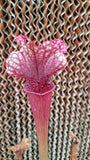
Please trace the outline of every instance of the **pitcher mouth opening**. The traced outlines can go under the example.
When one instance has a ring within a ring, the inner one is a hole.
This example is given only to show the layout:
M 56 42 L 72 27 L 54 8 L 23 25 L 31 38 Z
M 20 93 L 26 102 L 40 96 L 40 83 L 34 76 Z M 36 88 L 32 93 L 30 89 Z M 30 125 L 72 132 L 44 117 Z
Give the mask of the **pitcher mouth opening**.
M 43 84 L 43 86 L 40 85 L 39 87 L 38 86 L 35 86 L 35 83 L 34 86 L 29 83 L 27 80 L 25 85 L 25 84 L 24 89 L 23 89 L 27 94 L 36 94 L 36 95 L 41 95 L 41 96 L 49 93 L 52 92 L 53 90 L 55 90 L 55 86 L 52 81 L 49 81 L 49 83 L 45 83 L 45 84 Z M 40 87 L 40 88 L 39 88 Z

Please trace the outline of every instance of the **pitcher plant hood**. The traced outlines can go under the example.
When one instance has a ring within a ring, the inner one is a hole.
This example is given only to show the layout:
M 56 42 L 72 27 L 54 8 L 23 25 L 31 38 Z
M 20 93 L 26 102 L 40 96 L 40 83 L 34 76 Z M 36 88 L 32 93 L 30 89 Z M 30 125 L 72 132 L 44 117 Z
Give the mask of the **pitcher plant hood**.
M 24 35 L 19 35 L 14 38 L 14 42 L 15 40 L 20 46 L 20 50 L 18 51 L 12 51 L 6 61 L 6 71 L 9 75 L 14 76 L 15 76 L 18 78 L 23 78 L 26 80 L 26 84 L 24 88 L 24 90 L 26 90 L 29 92 L 34 92 L 40 94 L 44 94 L 44 93 L 49 91 L 53 87 L 53 83 L 51 82 L 51 78 L 52 74 L 56 74 L 58 70 L 64 70 L 66 66 L 67 62 L 66 58 L 64 54 L 67 52 L 67 48 L 65 43 L 61 40 L 59 39 L 55 39 L 50 41 L 46 41 L 41 44 L 41 45 L 38 46 L 34 43 L 36 42 L 26 43 L 26 41 L 28 37 Z

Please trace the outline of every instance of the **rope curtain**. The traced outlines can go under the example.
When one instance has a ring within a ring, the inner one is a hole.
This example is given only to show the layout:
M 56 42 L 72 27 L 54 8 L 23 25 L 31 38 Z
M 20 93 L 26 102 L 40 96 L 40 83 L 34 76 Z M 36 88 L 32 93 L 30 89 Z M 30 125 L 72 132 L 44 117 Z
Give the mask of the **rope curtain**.
M 15 160 L 15 155 L 10 151 L 9 147 L 18 143 L 21 139 L 26 137 L 30 139 L 31 146 L 28 151 L 24 153 L 23 158 L 25 160 L 39 160 L 38 145 L 36 132 L 34 120 L 30 105 L 28 101 L 28 98 L 23 90 L 23 88 L 25 81 L 21 79 L 17 79 L 14 77 L 9 77 L 5 70 L 5 62 L 8 56 L 11 51 L 19 47 L 13 42 L 13 38 L 19 34 L 23 34 L 28 36 L 30 41 L 35 41 L 39 45 L 46 40 L 51 40 L 57 38 L 62 39 L 67 45 L 68 50 L 66 55 L 68 63 L 66 69 L 62 72 L 58 72 L 57 75 L 52 77 L 54 84 L 56 84 L 56 88 L 52 96 L 52 102 L 51 106 L 49 123 L 48 144 L 48 152 L 49 160 L 70 160 L 71 156 L 71 152 L 72 142 L 69 134 L 70 130 L 74 132 L 81 142 L 80 145 L 77 160 L 90 160 L 89 153 L 90 150 L 89 145 L 90 141 L 89 140 L 90 136 L 89 131 L 90 112 L 89 97 L 89 89 L 90 83 L 89 79 L 90 73 L 89 66 L 90 62 L 89 49 L 89 35 L 90 31 L 89 26 L 89 1 L 87 0 L 33 0 L 0 0 L 0 66 L 0 160 Z

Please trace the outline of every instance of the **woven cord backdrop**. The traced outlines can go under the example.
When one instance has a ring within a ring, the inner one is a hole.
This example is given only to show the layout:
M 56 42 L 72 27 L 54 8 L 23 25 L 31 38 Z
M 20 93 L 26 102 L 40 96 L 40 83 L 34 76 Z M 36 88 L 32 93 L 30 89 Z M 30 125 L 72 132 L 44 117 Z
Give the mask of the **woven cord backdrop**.
M 30 105 L 28 101 L 28 96 L 24 93 L 23 88 L 25 81 L 21 79 L 17 79 L 14 77 L 9 77 L 5 70 L 5 62 L 10 52 L 18 47 L 13 41 L 12 43 L 13 38 L 18 35 L 21 34 L 27 35 L 29 37 L 30 41 L 34 40 L 38 45 L 47 40 L 51 40 L 55 38 L 61 39 L 67 44 L 68 50 L 66 55 L 68 63 L 65 71 L 58 72 L 57 76 L 52 77 L 53 81 L 56 85 L 56 88 L 52 96 L 52 101 L 50 113 L 48 139 L 49 151 L 48 155 L 50 160 L 70 160 L 71 156 L 71 150 L 72 142 L 69 136 L 69 131 L 73 131 L 80 141 L 81 141 L 78 154 L 78 160 L 90 160 L 89 150 L 90 151 L 89 140 L 90 136 L 89 131 L 89 119 L 90 115 L 89 96 L 89 74 L 90 76 L 89 67 L 90 62 L 89 47 L 89 30 L 90 25 L 89 20 L 89 0 L 53 0 L 49 1 L 43 0 L 0 0 L 0 16 L 1 20 L 0 27 L 0 160 L 10 160 L 15 159 L 14 154 L 10 151 L 9 147 L 18 143 L 21 139 L 26 137 L 30 139 L 31 145 L 28 151 L 23 154 L 23 159 L 32 160 L 37 160 L 39 159 L 37 138 L 34 120 Z

